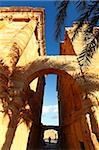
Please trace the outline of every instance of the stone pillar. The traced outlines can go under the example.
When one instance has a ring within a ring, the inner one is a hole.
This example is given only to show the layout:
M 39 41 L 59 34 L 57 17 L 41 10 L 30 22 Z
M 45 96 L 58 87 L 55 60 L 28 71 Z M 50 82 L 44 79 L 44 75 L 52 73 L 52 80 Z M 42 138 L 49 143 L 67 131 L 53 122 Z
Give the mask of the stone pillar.
M 42 108 L 43 100 L 44 88 L 45 84 L 44 77 L 42 78 L 41 76 L 38 80 L 37 88 L 36 92 L 33 92 L 33 93 L 29 99 L 29 103 L 32 113 L 32 119 L 33 117 L 32 121 L 32 125 L 30 131 L 28 142 L 28 150 L 29 148 L 34 149 L 38 149 L 40 145 L 41 138 L 40 134 L 41 136 L 41 120 Z
M 88 98 L 83 101 L 83 105 L 85 112 L 86 116 L 90 115 L 89 116 L 89 120 L 87 116 L 88 123 L 90 127 L 91 131 L 90 129 L 91 133 L 92 133 L 96 135 L 98 141 L 99 139 L 99 116 L 98 118 L 99 114 L 99 107 L 98 109 L 99 105 L 98 99 L 93 98 L 95 97 L 92 97 Z
M 99 141 L 99 111 L 97 107 L 96 106 L 92 106 L 91 109 L 91 113 L 90 118 L 91 116 L 90 120 L 91 118 L 92 131 L 96 136 Z M 98 105 L 98 107 L 99 107 L 99 106 Z
M 87 123 L 84 112 L 83 112 L 81 99 L 80 96 L 80 91 L 79 87 L 76 82 L 76 81 L 72 79 L 68 76 L 66 77 L 61 77 L 60 80 L 59 91 L 60 95 L 60 99 L 61 123 L 61 138 L 64 139 L 63 145 L 63 149 L 66 149 L 71 150 L 71 149 L 75 150 L 83 148 L 89 150 L 94 150 L 94 146 L 92 142 L 91 137 L 90 131 L 88 126 Z
M 92 119 L 91 121 L 92 117 L 91 119 L 91 114 L 87 113 L 86 116 L 86 120 L 89 127 L 91 136 L 92 142 L 94 146 L 95 150 L 99 149 L 99 144 L 96 136 L 94 132 L 93 134 L 92 127 L 94 126 L 91 125 L 92 121 L 91 123 Z
M 60 120 L 61 126 L 61 139 L 65 139 L 62 142 L 63 150 L 64 148 L 69 149 L 79 149 L 78 146 L 78 144 L 76 140 L 77 140 L 75 129 L 75 125 L 72 123 L 70 122 L 74 122 L 70 119 L 72 119 L 71 116 L 74 108 L 73 108 L 74 106 L 72 97 L 72 93 L 71 89 L 70 84 L 71 82 L 67 76 L 68 79 L 67 80 L 63 77 L 60 77 L 59 80 L 60 80 L 59 91 L 60 95 L 59 93 L 60 97 L 60 106 L 61 122 Z M 68 81 L 68 82 L 65 81 L 69 80 Z M 70 91 L 71 91 L 71 93 L 69 92 Z M 69 91 L 67 90 L 69 89 Z
M 34 123 L 36 122 L 32 122 L 32 124 L 29 135 L 27 146 L 27 150 L 34 149 L 38 149 L 40 145 L 40 143 L 38 142 L 40 142 L 39 138 L 40 140 L 40 132 L 41 126 L 37 124 Z

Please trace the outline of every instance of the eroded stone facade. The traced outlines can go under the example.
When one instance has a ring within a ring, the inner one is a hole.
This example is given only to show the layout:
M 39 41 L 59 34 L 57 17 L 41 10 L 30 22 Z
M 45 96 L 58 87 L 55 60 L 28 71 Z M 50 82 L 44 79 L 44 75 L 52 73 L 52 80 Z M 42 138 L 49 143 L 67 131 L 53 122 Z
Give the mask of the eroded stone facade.
M 91 133 L 91 137 L 94 145 L 97 150 L 99 146 L 98 144 L 99 138 L 99 123 L 98 119 L 99 113 L 99 86 L 98 88 L 99 82 L 99 66 L 98 68 L 99 61 L 98 57 L 99 49 L 97 49 L 95 54 L 92 60 L 92 64 L 86 69 L 87 68 L 83 68 L 83 74 L 81 73 L 82 71 L 78 74 L 76 75 L 75 79 L 81 87 L 82 92 L 81 92 L 83 111 L 85 114 L 88 125 Z M 60 54 L 65 56 L 70 55 L 71 57 L 75 55 L 78 56 L 81 52 L 85 44 L 84 40 L 84 33 L 86 29 L 88 24 L 84 24 L 83 28 L 79 31 L 79 34 L 75 38 L 72 43 L 71 45 L 70 43 L 70 39 L 72 39 L 74 32 L 75 27 L 76 29 L 77 23 L 74 23 L 72 27 L 68 28 L 65 28 L 65 32 L 64 41 L 63 40 L 60 44 Z M 63 96 L 64 95 L 61 91 L 64 81 L 62 78 L 58 78 L 59 86 L 58 85 L 59 91 L 60 103 L 62 103 L 63 98 L 65 102 L 66 101 Z M 99 28 L 97 27 L 95 27 L 93 32 L 99 32 Z M 75 126 L 77 127 L 78 133 L 77 133 L 79 136 L 79 125 Z M 81 141 L 82 143 L 81 135 L 79 141 L 79 142 Z M 75 98 L 77 98 L 79 96 L 75 95 Z M 61 106 L 62 104 L 60 105 L 60 109 L 62 109 Z M 74 119 L 75 117 L 75 111 L 74 113 Z M 60 114 L 61 116 L 61 112 L 60 110 Z M 84 74 L 84 79 L 83 77 Z M 72 88 L 74 88 L 73 86 Z M 62 95 L 62 99 L 61 97 Z
M 33 148 L 31 149 L 39 148 L 39 144 L 41 136 L 41 130 L 42 126 L 41 121 L 42 105 L 43 101 L 44 85 L 45 84 L 44 77 L 45 74 L 58 74 L 58 90 L 60 99 L 59 102 L 59 110 L 60 130 L 59 135 L 60 145 L 62 145 L 61 149 L 64 148 L 79 150 L 81 146 L 88 150 L 93 149 L 91 150 L 98 149 L 98 141 L 97 141 L 99 134 L 99 125 L 98 114 L 99 110 L 98 101 L 98 73 L 99 69 L 97 65 L 99 60 L 93 58 L 93 65 L 85 72 L 87 73 L 86 77 L 88 81 L 88 84 L 83 82 L 81 75 L 81 71 L 77 59 L 77 55 L 82 48 L 83 44 L 83 36 L 82 31 L 72 44 L 71 39 L 73 27 L 68 29 L 65 35 L 64 42 L 61 43 L 61 56 L 46 56 L 45 46 L 44 31 L 44 9 L 37 9 L 24 7 L 24 8 L 19 7 L 13 8 L 0 8 L 0 110 L 0 136 L 2 136 L 2 141 L 0 141 L 0 149 L 5 150 L 9 149 L 14 150 L 23 150 Z M 85 90 L 89 91 L 91 90 L 97 97 L 97 99 L 91 95 L 85 100 Z M 98 58 L 98 55 L 94 56 Z M 6 113 L 4 118 L 5 111 Z
M 18 76 L 17 80 L 13 77 L 15 69 L 17 68 L 21 68 L 27 66 L 29 63 L 34 61 L 38 56 L 42 56 L 45 55 L 45 50 L 44 27 L 44 10 L 42 9 L 24 8 L 1 8 L 0 11 L 0 104 L 1 111 L 0 116 L 0 132 L 0 137 L 2 137 L 2 140 L 0 140 L 0 149 L 14 149 L 12 150 L 19 149 L 26 149 L 28 142 L 28 146 L 29 148 L 30 144 L 34 146 L 35 148 L 36 141 L 38 141 L 39 136 L 40 132 L 41 112 L 43 96 L 43 91 L 45 82 L 43 77 L 38 78 L 34 80 L 31 84 L 31 90 L 28 84 L 24 91 L 24 93 L 22 87 L 23 87 L 23 83 L 19 81 Z M 31 135 L 29 135 L 30 129 L 31 126 L 32 134 L 36 136 L 33 140 L 34 144 L 31 143 Z M 7 114 L 9 114 L 9 117 L 6 115 L 5 119 L 3 111 L 6 111 Z M 22 120 L 24 119 L 21 119 L 27 116 L 24 123 L 24 121 Z M 22 118 L 20 119 L 19 120 L 19 116 L 21 117 L 22 114 Z M 41 89 L 42 93 L 39 93 Z M 36 126 L 33 129 L 32 126 Z M 29 138 L 29 143 L 28 140 L 28 136 Z M 35 108 L 32 107 L 35 106 Z M 9 119 L 10 116 L 10 121 Z

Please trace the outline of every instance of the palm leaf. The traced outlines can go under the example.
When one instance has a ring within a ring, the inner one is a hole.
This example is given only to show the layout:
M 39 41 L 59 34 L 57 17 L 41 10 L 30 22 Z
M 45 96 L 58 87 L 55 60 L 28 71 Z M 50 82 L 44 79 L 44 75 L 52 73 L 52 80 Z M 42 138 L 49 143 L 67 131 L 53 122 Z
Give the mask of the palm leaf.
M 82 11 L 82 10 L 86 9 L 87 5 L 87 1 L 85 0 L 81 0 L 79 1 L 75 1 L 76 7 L 78 10 L 78 11 Z
M 58 4 L 57 11 L 58 9 L 58 14 L 56 18 L 56 25 L 55 36 L 57 40 L 60 36 L 61 34 L 61 27 L 63 26 L 65 18 L 66 18 L 67 14 L 67 9 L 69 2 L 68 0 L 64 0 L 62 1 Z
M 80 66 L 89 66 L 91 62 L 91 58 L 92 59 L 95 52 L 96 52 L 98 41 L 97 41 L 95 36 L 94 36 L 90 39 L 89 43 L 87 39 L 86 44 L 84 48 L 80 54 L 78 58 Z M 99 33 L 99 31 L 97 35 L 98 37 Z
M 78 21 L 78 25 L 77 28 L 75 28 L 74 34 L 72 38 L 72 40 L 74 40 L 76 36 L 79 32 L 79 31 L 82 27 L 85 22 L 89 23 L 89 26 L 88 31 L 90 28 L 90 32 L 92 32 L 94 26 L 96 26 L 98 22 L 98 15 L 99 17 L 98 13 L 99 15 L 98 6 L 99 5 L 97 1 L 96 1 L 91 3 L 89 4 L 90 5 L 86 4 L 87 8 L 86 6 L 87 9 L 83 9 L 81 15 L 80 13 L 80 17 L 76 20 Z M 83 6 L 81 5 L 83 4 L 84 6 L 83 2 L 80 1 L 79 4 L 79 7 Z M 79 3 L 78 2 L 76 2 L 77 4 Z M 76 6 L 78 7 L 78 5 Z

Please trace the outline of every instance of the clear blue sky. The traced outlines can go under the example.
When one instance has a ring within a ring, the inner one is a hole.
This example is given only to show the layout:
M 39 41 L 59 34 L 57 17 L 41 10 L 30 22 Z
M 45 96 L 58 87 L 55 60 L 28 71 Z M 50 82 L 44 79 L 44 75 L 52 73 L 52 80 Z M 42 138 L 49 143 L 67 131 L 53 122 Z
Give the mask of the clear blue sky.
M 54 1 L 52 0 L 42 0 L 38 1 L 40 0 L 33 1 L 35 0 L 27 1 L 29 0 L 24 1 L 20 0 L 22 1 L 17 0 L 17 1 L 12 0 L 8 1 L 7 0 L 3 0 L 1 1 L 0 2 L 0 7 L 9 6 L 25 6 L 36 7 L 40 7 L 45 8 L 45 31 L 46 47 L 47 55 L 58 55 L 59 53 L 59 41 L 55 41 L 55 32 L 54 34 L 55 28 L 55 23 L 56 11 L 57 13 Z M 58 116 L 57 109 L 57 101 L 56 84 L 56 75 L 48 75 L 47 80 L 46 78 L 46 83 L 44 99 L 44 109 L 42 121 L 45 124 L 58 124 L 58 119 L 57 114 Z M 73 6 L 73 1 L 71 1 L 71 4 L 69 8 L 68 13 L 67 21 L 65 23 L 66 26 L 71 26 L 72 24 L 75 20 L 77 16 L 77 12 L 76 12 L 74 7 Z M 61 39 L 62 41 L 64 38 L 64 29 L 63 27 Z

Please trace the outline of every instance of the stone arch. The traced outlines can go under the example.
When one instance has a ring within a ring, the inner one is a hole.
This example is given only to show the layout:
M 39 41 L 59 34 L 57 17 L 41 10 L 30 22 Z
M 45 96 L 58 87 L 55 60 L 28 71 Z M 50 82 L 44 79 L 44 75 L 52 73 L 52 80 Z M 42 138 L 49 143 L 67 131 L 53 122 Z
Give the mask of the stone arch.
M 60 133 L 61 138 L 62 140 L 64 137 L 64 142 L 61 140 L 61 146 L 62 144 L 64 149 L 65 148 L 71 149 L 72 148 L 76 150 L 78 148 L 80 148 L 79 143 L 79 139 L 78 141 L 79 137 L 76 142 L 75 139 L 77 138 L 77 134 L 74 130 L 73 132 L 73 127 L 74 129 L 76 125 L 72 122 L 76 122 L 78 124 L 82 123 L 80 121 L 80 117 L 82 118 L 80 114 L 82 110 L 82 107 L 80 95 L 80 89 L 73 78 L 67 73 L 63 70 L 56 69 L 52 68 L 49 68 L 47 69 L 40 70 L 31 75 L 31 78 L 34 79 L 37 77 L 39 77 L 45 74 L 57 74 L 63 78 L 63 80 L 66 76 L 67 79 L 65 80 L 66 82 L 70 81 L 72 86 L 74 83 L 75 89 L 75 95 L 79 94 L 78 95 L 78 98 L 73 101 L 75 99 L 68 99 L 68 102 L 64 103 L 66 102 L 63 101 L 61 106 L 59 107 L 63 107 L 66 103 L 66 106 L 62 109 L 61 113 L 64 114 L 65 114 L 65 118 L 63 120 L 63 116 L 61 119 L 63 123 L 61 123 L 61 132 L 66 134 L 63 136 L 64 135 Z M 82 135 L 82 139 L 80 140 L 84 140 L 84 135 Z M 74 111 L 75 116 L 71 116 Z M 65 143 L 67 139 L 69 139 L 66 144 L 65 146 Z M 71 145 L 71 140 L 74 141 Z M 64 95 L 68 97 L 68 93 L 67 91 L 67 95 Z M 68 91 L 71 89 L 67 88 Z M 68 134 L 67 131 L 70 131 Z M 72 97 L 73 98 L 71 95 L 70 98 Z M 77 121 L 74 120 L 78 119 L 77 120 Z M 79 128 L 81 129 L 83 127 Z M 27 80 L 30 81 L 32 80 Z M 29 81 L 28 84 L 30 83 Z M 66 110 L 68 111 L 63 111 Z M 67 123 L 66 121 L 67 118 Z M 80 125 L 82 126 L 84 125 Z M 78 131 L 80 132 L 82 131 Z M 69 135 L 66 135 L 67 134 Z
M 21 83 L 23 82 L 22 86 L 24 86 L 21 88 L 26 88 L 27 86 L 25 85 L 29 85 L 29 83 L 37 77 L 40 77 L 46 74 L 56 74 L 66 79 L 65 80 L 66 82 L 70 81 L 72 86 L 74 84 L 75 89 L 76 93 L 76 96 L 78 93 L 78 99 L 75 99 L 75 108 L 79 110 L 80 109 L 82 104 L 81 103 L 81 96 L 80 98 L 81 91 L 79 86 L 75 80 L 75 77 L 76 73 L 80 72 L 76 57 L 74 55 L 72 58 L 72 62 L 70 56 L 49 56 L 45 57 L 39 56 L 36 60 L 32 62 L 27 66 L 19 70 L 21 68 L 17 68 L 14 74 L 14 80 L 18 79 L 18 84 L 19 82 Z M 79 98 L 79 102 L 78 100 Z
M 51 136 L 53 137 L 50 138 L 56 140 L 57 139 L 58 141 L 58 130 L 54 129 L 55 128 L 52 129 L 48 128 L 50 129 L 45 129 L 43 132 L 43 136 L 44 134 L 43 139 L 47 139 Z M 51 130 L 52 134 L 52 135 L 50 133 Z M 45 134 L 48 133 L 47 135 Z
M 43 74 L 51 73 L 60 74 L 60 75 L 68 73 L 69 74 L 74 78 L 75 74 L 80 73 L 80 71 L 76 56 L 72 56 L 72 59 L 71 56 L 39 56 L 39 57 L 34 60 L 34 61 L 23 67 L 17 66 L 13 76 L 14 79 L 20 81 L 18 80 L 23 81 L 24 79 L 24 83 L 26 83 L 30 82 L 35 78 L 38 76 L 39 76 L 39 71 L 41 72 L 40 77 L 42 73 Z M 44 71 L 45 70 L 47 71 Z
M 82 108 L 80 93 L 81 95 L 81 90 L 79 86 L 73 77 L 66 72 L 66 71 L 58 69 L 52 68 L 48 68 L 46 69 L 41 69 L 37 71 L 32 74 L 29 74 L 29 76 L 27 76 L 25 80 L 27 82 L 24 84 L 24 88 L 28 87 L 25 85 L 29 85 L 29 83 L 33 80 L 38 77 L 40 77 L 46 74 L 55 74 L 61 76 L 62 78 L 66 78 L 65 81 L 68 82 L 68 81 L 71 82 L 71 85 L 75 84 L 74 85 L 76 93 L 76 96 L 78 93 L 78 99 L 75 99 L 75 103 L 74 101 L 75 105 L 75 109 L 79 110 L 80 108 L 81 110 L 81 106 Z
M 43 131 L 52 129 L 58 131 L 59 131 L 59 126 L 54 126 L 48 125 L 50 126 L 43 125 L 42 130 L 43 128 Z
M 45 74 L 56 74 L 60 76 L 64 82 L 64 84 L 63 88 L 65 89 L 63 93 L 61 104 L 61 114 L 62 112 L 61 121 L 60 129 L 62 134 L 61 135 L 61 139 L 64 139 L 63 143 L 63 146 L 68 149 L 80 149 L 80 142 L 83 142 L 85 146 L 86 149 L 92 149 L 93 145 L 93 143 L 91 139 L 90 131 L 87 124 L 84 112 L 82 105 L 81 93 L 81 89 L 76 80 L 75 79 L 75 75 L 78 73 L 80 73 L 79 65 L 78 65 L 76 56 L 72 56 L 72 58 L 69 56 L 40 56 L 35 59 L 35 60 L 24 67 L 17 66 L 13 75 L 11 79 L 16 90 L 16 95 L 15 101 L 16 99 L 18 104 L 19 102 L 19 100 L 17 100 L 17 92 L 19 97 L 20 95 L 20 99 L 21 101 L 22 91 L 23 93 L 31 81 L 35 79 L 37 77 L 39 77 Z M 65 101 L 63 97 L 67 98 L 66 99 Z M 72 144 L 71 142 L 72 140 Z
M 68 56 L 51 56 L 45 57 L 40 56 L 34 61 L 29 64 L 25 67 L 20 69 L 19 67 L 17 68 L 16 69 L 14 76 L 14 80 L 17 79 L 21 84 L 23 81 L 24 85 L 23 88 L 26 88 L 26 84 L 27 85 L 33 80 L 37 77 L 39 77 L 45 74 L 57 74 L 62 77 L 65 82 L 66 82 L 65 86 L 66 90 L 64 93 L 66 98 L 68 99 L 67 103 L 63 102 L 62 103 L 61 107 L 65 107 L 63 108 L 62 109 L 62 114 L 66 114 L 62 117 L 63 122 L 61 125 L 61 131 L 65 134 L 61 134 L 62 138 L 64 138 L 64 144 L 63 142 L 64 147 L 68 148 L 69 149 L 80 149 L 80 141 L 83 142 L 87 150 L 93 147 L 91 140 L 89 128 L 88 128 L 84 113 L 82 107 L 81 91 L 79 86 L 76 81 L 75 78 L 76 73 L 80 72 L 77 61 L 75 56 L 72 57 L 72 61 L 71 58 Z M 64 113 L 64 110 L 68 110 L 66 111 Z M 79 126 L 79 131 L 77 131 L 78 129 Z M 73 87 L 72 89 L 70 88 Z M 69 92 L 72 91 L 71 93 Z M 72 140 L 72 144 L 71 142 Z

